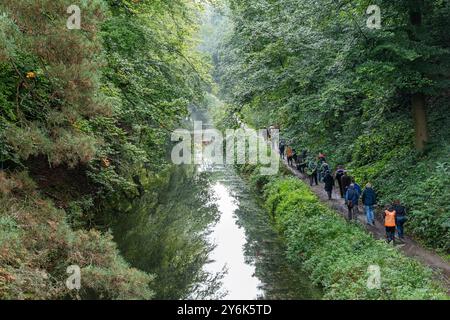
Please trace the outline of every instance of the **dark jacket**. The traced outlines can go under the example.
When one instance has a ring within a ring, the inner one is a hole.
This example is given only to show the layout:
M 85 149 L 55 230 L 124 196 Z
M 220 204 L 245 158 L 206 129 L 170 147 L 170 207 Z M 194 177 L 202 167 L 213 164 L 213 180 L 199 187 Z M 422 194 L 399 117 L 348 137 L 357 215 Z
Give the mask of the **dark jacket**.
M 352 201 L 353 206 L 357 206 L 358 205 L 358 201 L 359 197 L 358 193 L 353 186 L 349 186 L 345 195 L 345 199 L 347 202 L 348 204 L 348 201 Z
M 325 184 L 325 190 L 328 191 L 332 191 L 333 187 L 335 183 L 334 184 L 334 179 L 330 173 L 326 174 L 323 180 Z
M 340 169 L 339 168 L 336 172 L 335 177 L 339 184 L 340 186 L 341 184 L 341 179 L 344 173 L 344 170 Z
M 322 171 L 324 175 L 329 171 L 330 171 L 330 169 L 329 165 L 325 162 L 324 161 L 321 165 L 321 171 Z
M 352 181 L 351 177 L 347 175 L 343 175 L 341 178 L 342 186 L 344 191 L 349 187 L 352 182 Z
M 307 155 L 307 151 L 306 150 L 302 150 L 301 155 L 302 160 L 305 161 L 306 161 Z
M 377 201 L 377 197 L 375 191 L 371 188 L 365 188 L 362 194 L 362 201 L 364 205 L 369 206 L 375 205 Z
M 406 208 L 404 206 L 400 205 L 394 205 L 393 207 L 396 212 L 396 215 L 399 216 L 406 216 Z

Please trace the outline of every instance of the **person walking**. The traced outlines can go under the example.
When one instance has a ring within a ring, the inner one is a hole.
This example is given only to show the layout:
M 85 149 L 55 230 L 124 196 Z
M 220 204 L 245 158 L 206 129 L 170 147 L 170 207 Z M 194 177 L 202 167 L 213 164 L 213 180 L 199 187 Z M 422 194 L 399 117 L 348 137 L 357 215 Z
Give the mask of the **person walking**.
M 396 213 L 396 225 L 398 237 L 402 240 L 404 239 L 404 224 L 407 220 L 406 213 L 406 209 L 402 204 L 401 206 L 400 200 L 395 200 L 393 206 L 394 209 Z
M 362 191 L 362 190 L 359 184 L 356 183 L 355 178 L 351 177 L 353 178 L 351 180 L 354 185 L 354 187 L 358 194 L 358 201 L 355 206 L 355 210 L 358 215 L 359 213 L 359 198 L 361 197 Z
M 298 162 L 298 155 L 296 150 L 295 149 L 291 150 L 293 151 L 292 160 L 293 160 L 293 164 L 297 164 Z
M 281 141 L 279 147 L 280 156 L 283 160 L 284 159 L 285 149 L 286 146 L 285 145 L 284 141 Z
M 331 171 L 327 171 L 326 170 L 325 175 L 323 180 L 325 184 L 325 191 L 327 192 L 329 201 L 330 200 L 332 200 L 332 192 L 333 188 L 335 185 L 334 179 L 330 172 Z
M 386 232 L 387 241 L 388 243 L 393 242 L 394 246 L 395 244 L 395 240 L 396 220 L 396 212 L 393 206 L 388 206 L 390 207 L 387 207 L 384 213 L 385 226 Z
M 325 158 L 323 154 L 321 153 L 320 152 L 317 158 L 317 163 L 318 171 L 317 169 L 318 181 L 321 182 L 322 182 L 323 175 L 323 171 L 322 166 L 324 162 L 325 164 Z
M 335 174 L 335 179 L 338 183 L 340 194 L 342 199 L 343 198 L 344 198 L 345 193 L 342 185 L 342 179 L 341 181 L 343 174 L 344 176 L 344 170 L 342 166 L 338 166 L 338 168 Z
M 346 170 L 344 170 L 343 176 L 341 178 L 342 186 L 344 194 L 346 193 L 348 188 L 351 184 L 352 182 L 351 178 L 348 174 Z
M 375 226 L 374 205 L 376 205 L 377 201 L 377 197 L 371 183 L 367 183 L 365 188 L 363 192 L 362 193 L 362 200 L 364 207 L 366 215 L 367 224 L 370 225 Z
M 315 182 L 316 185 L 318 185 L 317 172 L 317 163 L 312 159 L 308 162 L 307 175 L 309 176 L 310 182 L 310 186 L 313 186 L 313 182 Z
M 357 217 L 354 213 L 354 206 L 357 205 L 358 199 L 358 195 L 356 190 L 355 189 L 353 184 L 350 184 L 350 185 L 347 189 L 345 196 L 345 201 L 347 205 L 348 209 L 348 220 L 350 221 L 354 219 L 357 219 Z
M 317 176 L 318 182 L 321 182 L 322 180 L 322 160 L 319 158 L 318 157 L 316 164 L 317 162 Z
M 293 150 L 291 146 L 288 146 L 286 150 L 286 153 L 288 164 L 289 165 L 291 166 L 292 164 Z
M 318 157 L 320 161 L 325 162 L 326 162 L 326 158 L 325 154 L 321 153 L 320 152 Z
M 319 165 L 318 163 L 319 176 L 318 178 L 319 182 L 322 182 L 324 177 L 325 177 L 326 172 L 330 170 L 329 165 L 322 159 L 324 158 L 319 158 Z
M 362 191 L 362 190 L 359 184 L 356 183 L 355 178 L 352 178 L 351 180 L 354 185 L 355 189 L 361 197 Z
M 297 168 L 300 172 L 304 174 L 305 172 L 306 167 L 307 169 L 307 164 L 306 159 L 302 159 L 301 158 L 300 163 L 297 164 Z
M 306 162 L 307 160 L 308 151 L 305 149 L 303 149 L 301 153 L 301 160 L 302 162 Z

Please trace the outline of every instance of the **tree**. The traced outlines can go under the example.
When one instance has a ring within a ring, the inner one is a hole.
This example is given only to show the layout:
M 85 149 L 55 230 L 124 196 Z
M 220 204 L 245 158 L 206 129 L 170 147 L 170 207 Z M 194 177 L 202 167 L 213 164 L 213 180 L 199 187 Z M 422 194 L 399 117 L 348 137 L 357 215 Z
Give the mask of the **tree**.
M 418 150 L 423 151 L 425 145 L 428 140 L 428 135 L 427 122 L 426 111 L 425 98 L 424 94 L 419 92 L 420 93 L 413 93 L 411 101 L 413 115 L 415 128 L 415 145 Z M 417 37 L 418 29 L 422 28 L 422 12 L 424 4 L 424 0 L 418 0 L 414 1 L 411 1 L 410 6 L 409 12 L 410 16 L 410 21 L 413 28 L 410 39 L 413 41 L 420 41 Z
M 296 0 L 273 1 L 265 0 L 228 0 L 230 25 L 216 49 L 216 70 L 222 98 L 250 124 L 256 127 L 266 127 L 275 122 L 280 124 L 283 136 L 292 143 L 295 148 L 328 153 L 330 163 L 345 164 L 356 172 L 362 181 L 380 182 L 381 195 L 391 196 L 401 189 L 412 193 L 416 181 L 427 179 L 426 172 L 434 172 L 438 158 L 445 162 L 444 154 L 447 149 L 445 128 L 450 122 L 447 115 L 450 63 L 449 27 L 445 20 L 450 14 L 449 1 L 431 0 L 368 1 Z M 381 29 L 367 28 L 367 8 L 376 3 L 381 9 Z M 431 231 L 428 236 L 441 246 L 445 228 L 435 227 L 441 237 L 435 237 Z M 427 141 L 432 142 L 426 153 L 416 151 L 424 149 Z M 437 212 L 433 219 L 442 223 L 443 219 Z M 436 210 L 440 206 L 436 199 Z

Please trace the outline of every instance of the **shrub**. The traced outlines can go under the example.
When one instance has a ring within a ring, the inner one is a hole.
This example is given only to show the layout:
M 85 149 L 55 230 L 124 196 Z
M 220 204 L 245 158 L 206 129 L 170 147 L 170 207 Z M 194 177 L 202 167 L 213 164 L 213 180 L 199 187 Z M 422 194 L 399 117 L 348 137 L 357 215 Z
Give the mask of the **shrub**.
M 18 197 L 2 192 L 0 196 L 1 205 L 0 210 L 0 299 L 62 299 L 66 298 L 115 299 L 150 299 L 153 295 L 149 287 L 153 277 L 146 273 L 130 267 L 119 254 L 118 250 L 110 234 L 104 234 L 94 230 L 88 231 L 83 230 L 73 231 L 66 221 L 66 212 L 56 209 L 53 204 L 40 198 L 36 195 L 29 194 L 25 197 Z M 68 276 L 65 269 L 71 265 L 77 265 L 81 267 L 82 287 L 80 291 L 69 291 L 66 287 L 65 282 Z

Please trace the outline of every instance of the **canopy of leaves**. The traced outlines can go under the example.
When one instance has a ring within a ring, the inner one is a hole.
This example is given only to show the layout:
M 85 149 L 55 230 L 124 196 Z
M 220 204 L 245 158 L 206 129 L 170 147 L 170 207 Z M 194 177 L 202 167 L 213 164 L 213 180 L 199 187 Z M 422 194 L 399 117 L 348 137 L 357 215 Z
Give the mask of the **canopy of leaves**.
M 442 207 L 447 213 L 449 203 L 433 199 L 422 202 L 413 201 L 410 195 L 430 192 L 420 182 L 431 172 L 436 172 L 436 179 L 442 179 L 442 174 L 434 170 L 439 163 L 448 163 L 448 127 L 450 120 L 448 111 L 450 59 L 449 27 L 444 21 L 450 14 L 449 1 L 432 0 L 416 1 L 384 1 L 286 0 L 282 1 L 260 0 L 229 0 L 224 16 L 230 27 L 224 29 L 221 42 L 211 50 L 216 59 L 215 77 L 219 83 L 222 96 L 243 119 L 255 127 L 266 127 L 275 124 L 281 127 L 283 137 L 297 149 L 309 149 L 312 154 L 326 153 L 332 165 L 344 164 L 353 171 L 360 183 L 373 182 L 379 191 L 384 203 L 398 197 L 413 209 L 411 230 L 430 246 L 448 250 L 450 230 L 446 226 L 450 215 L 439 213 Z M 431 140 L 424 154 L 416 153 L 413 142 L 414 128 L 411 110 L 411 96 L 418 93 L 426 95 Z M 381 8 L 381 29 L 367 28 L 367 7 L 375 4 Z M 425 221 L 435 221 L 440 227 L 430 227 L 424 233 L 418 226 Z M 418 10 L 422 15 L 421 26 L 412 25 L 411 19 Z M 424 221 L 421 206 L 430 208 Z M 444 198 L 449 198 L 448 190 L 441 190 Z
M 188 113 L 188 106 L 201 100 L 205 88 L 209 85 L 208 66 L 196 52 L 197 41 L 193 38 L 197 28 L 200 6 L 189 0 L 143 0 L 139 1 L 117 0 L 78 1 L 81 12 L 81 30 L 68 30 L 67 25 L 67 8 L 74 3 L 69 0 L 6 0 L 0 2 L 0 174 L 9 178 L 0 179 L 0 195 L 11 204 L 11 208 L 0 212 L 1 229 L 18 245 L 12 247 L 0 238 L 0 251 L 9 253 L 0 263 L 1 279 L 23 279 L 30 288 L 40 287 L 28 294 L 26 288 L 0 282 L 0 296 L 11 298 L 64 298 L 69 294 L 64 288 L 65 265 L 70 262 L 81 265 L 83 275 L 89 283 L 76 298 L 103 298 L 148 299 L 156 295 L 177 298 L 185 296 L 193 281 L 200 277 L 198 266 L 207 250 L 199 226 L 206 227 L 211 220 L 206 218 L 196 225 L 188 225 L 184 216 L 152 207 L 153 192 L 166 192 L 165 186 L 171 184 L 168 172 L 167 149 L 170 145 L 170 133 Z M 108 230 L 119 232 L 116 223 L 124 223 L 120 235 L 133 232 L 133 239 L 143 239 L 156 224 L 140 228 L 138 224 L 151 213 L 143 208 L 154 208 L 157 221 L 176 220 L 174 224 L 167 224 L 166 235 L 149 244 L 144 254 L 136 254 L 126 235 L 119 238 L 118 248 L 129 250 L 120 254 Z M 169 249 L 170 245 L 178 251 L 182 245 L 198 255 L 197 261 L 184 261 L 175 267 L 186 278 L 175 288 L 162 289 L 163 273 L 168 274 L 169 260 L 180 257 Z M 26 212 L 33 212 L 28 219 L 58 216 L 49 222 L 65 229 L 52 238 L 50 229 L 37 226 L 29 232 L 18 226 L 23 222 L 13 216 L 15 206 Z M 17 173 L 31 180 L 35 187 L 23 191 L 23 185 L 13 178 Z M 173 234 L 193 232 L 185 243 L 173 242 Z M 45 279 L 25 268 L 38 266 L 49 276 Z M 146 196 L 144 188 L 151 189 L 147 181 L 158 181 L 158 189 Z M 46 202 L 34 212 L 31 199 Z M 162 248 L 167 248 L 168 252 L 160 252 L 165 258 L 158 259 L 152 254 Z M 116 205 L 113 217 L 107 214 L 111 202 Z M 118 210 L 120 206 L 135 208 L 132 213 Z M 45 250 L 41 257 L 32 256 L 37 250 Z M 9 261 L 16 254 L 21 256 L 20 260 Z M 152 273 L 161 276 L 155 283 Z M 51 198 L 58 210 L 46 198 Z M 148 273 L 132 268 L 139 267 Z M 42 238 L 42 244 L 34 244 Z

